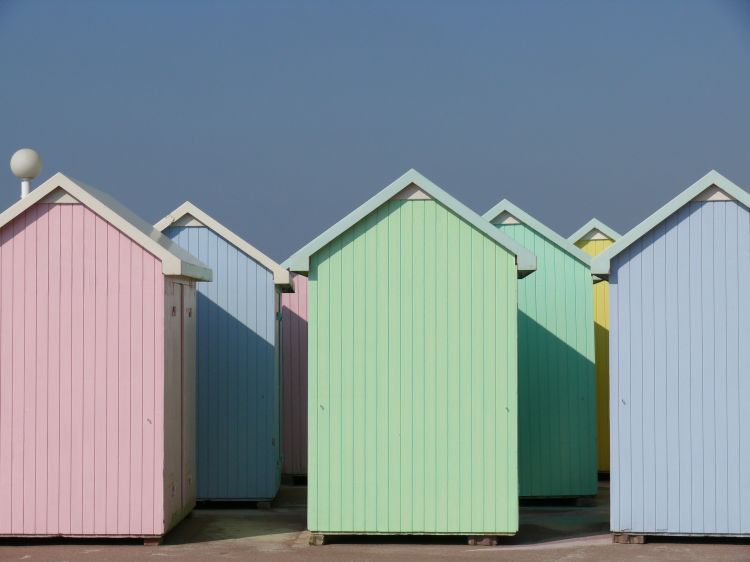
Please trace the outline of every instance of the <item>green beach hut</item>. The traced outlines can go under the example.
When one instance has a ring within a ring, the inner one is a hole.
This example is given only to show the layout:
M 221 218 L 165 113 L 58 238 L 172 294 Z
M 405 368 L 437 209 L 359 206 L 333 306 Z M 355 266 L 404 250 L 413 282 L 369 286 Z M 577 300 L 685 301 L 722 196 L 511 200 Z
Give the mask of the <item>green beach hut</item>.
M 537 256 L 538 269 L 534 276 L 519 281 L 518 295 L 519 383 L 519 472 L 521 497 L 571 497 L 595 495 L 597 490 L 596 423 L 596 399 L 591 258 L 579 248 L 508 201 L 503 200 L 484 215 L 486 219 Z
M 317 545 L 329 534 L 452 534 L 490 537 L 515 534 L 518 526 L 517 447 L 517 279 L 535 270 L 535 255 L 412 169 L 290 257 L 286 263 L 291 271 L 308 276 L 308 412 L 308 526 Z

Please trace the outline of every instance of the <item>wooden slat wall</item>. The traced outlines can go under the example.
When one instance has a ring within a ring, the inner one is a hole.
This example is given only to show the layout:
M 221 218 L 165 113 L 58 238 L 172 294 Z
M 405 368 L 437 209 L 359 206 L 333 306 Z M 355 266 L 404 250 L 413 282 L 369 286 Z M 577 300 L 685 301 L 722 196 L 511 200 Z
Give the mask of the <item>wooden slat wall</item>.
M 197 395 L 197 457 L 198 500 L 265 500 L 275 497 L 280 483 L 280 379 L 276 363 L 275 344 L 275 290 L 272 273 L 208 228 L 169 226 L 163 233 L 213 269 L 213 282 L 198 284 L 197 369 L 198 390 Z
M 183 280 L 178 281 L 168 276 L 165 280 L 164 314 L 165 318 L 165 373 L 164 377 L 165 423 L 164 504 L 165 522 L 167 529 L 175 525 L 196 503 L 195 430 L 195 286 Z
M 530 497 L 584 496 L 597 494 L 596 421 L 592 282 L 589 268 L 556 245 L 523 224 L 505 224 L 498 226 L 537 256 L 537 272 L 519 281 L 519 461 L 520 495 Z
M 516 266 L 511 254 L 438 203 L 425 200 L 390 201 L 311 257 L 309 284 L 309 406 L 308 525 L 311 531 L 366 533 L 514 533 L 518 526 L 517 445 Z
M 294 293 L 283 293 L 282 298 L 282 420 L 282 474 L 303 475 L 307 474 L 307 441 L 308 337 L 307 311 L 308 301 L 308 279 L 302 275 L 293 275 L 295 289 Z
M 605 281 L 600 281 L 593 285 L 594 301 L 594 330 L 596 377 L 597 436 L 597 448 L 598 470 L 607 473 L 610 469 L 609 411 L 609 283 Z M 592 256 L 596 256 L 612 245 L 614 241 L 608 240 L 579 240 L 576 245 Z
M 163 402 L 160 398 L 163 372 L 163 279 L 160 261 L 80 204 L 38 204 L 0 230 L 0 534 L 129 535 L 154 535 L 163 532 L 162 472 L 163 452 Z
M 610 281 L 611 433 L 611 529 L 647 533 L 712 534 L 750 534 L 750 431 L 750 308 L 750 211 L 734 201 L 690 202 L 619 255 L 612 261 Z

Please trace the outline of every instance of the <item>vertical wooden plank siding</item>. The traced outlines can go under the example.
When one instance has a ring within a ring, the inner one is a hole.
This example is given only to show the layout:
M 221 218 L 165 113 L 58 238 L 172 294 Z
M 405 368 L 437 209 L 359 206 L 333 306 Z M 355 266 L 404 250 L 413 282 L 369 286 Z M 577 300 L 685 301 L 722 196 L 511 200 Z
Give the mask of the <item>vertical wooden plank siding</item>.
M 599 472 L 610 472 L 609 405 L 609 281 L 600 281 L 593 285 L 594 303 L 594 334 L 596 385 L 596 399 L 597 463 Z M 613 240 L 579 240 L 576 245 L 591 256 L 596 256 L 613 244 Z
M 750 533 L 750 458 L 750 412 L 745 405 L 750 403 L 750 350 L 747 345 L 750 334 L 750 210 L 736 201 L 690 202 L 612 259 L 610 281 L 611 317 L 610 351 L 611 461 L 611 530 L 653 534 L 744 535 Z
M 518 312 L 519 336 L 519 463 L 520 495 L 549 497 L 595 495 L 597 486 L 596 443 L 596 418 L 593 321 L 593 294 L 590 270 L 586 265 L 524 224 L 501 224 L 500 228 L 537 256 L 537 272 L 519 281 Z
M 307 365 L 308 341 L 307 307 L 308 299 L 308 281 L 306 276 L 293 274 L 295 292 L 282 294 L 282 339 L 281 343 L 282 391 L 282 440 L 282 473 L 290 475 L 307 475 L 307 407 L 308 369 Z
M 213 282 L 198 285 L 197 356 L 197 494 L 200 500 L 266 500 L 275 497 L 280 483 L 280 385 L 275 353 L 276 314 L 275 307 L 275 290 L 272 273 L 207 227 L 169 226 L 163 233 L 214 270 Z
M 516 344 L 517 283 L 515 257 L 434 200 L 392 200 L 379 208 L 310 258 L 308 314 L 309 330 L 309 404 L 308 527 L 313 531 L 332 533 L 408 533 L 511 534 L 518 529 Z
M 162 446 L 163 435 L 159 425 L 160 408 L 152 401 L 142 404 L 141 389 L 153 390 L 162 385 L 163 365 L 159 363 L 163 346 L 161 262 L 81 204 L 38 204 L 0 229 L 0 535 L 155 535 L 163 533 L 161 466 L 156 466 L 155 449 Z M 131 381 L 138 379 L 138 393 L 132 391 Z
M 167 277 L 164 283 L 165 368 L 163 401 L 165 414 L 164 427 L 164 501 L 165 531 L 179 522 L 194 507 L 196 499 L 195 469 L 195 433 L 194 429 L 195 407 L 195 290 L 194 283 Z

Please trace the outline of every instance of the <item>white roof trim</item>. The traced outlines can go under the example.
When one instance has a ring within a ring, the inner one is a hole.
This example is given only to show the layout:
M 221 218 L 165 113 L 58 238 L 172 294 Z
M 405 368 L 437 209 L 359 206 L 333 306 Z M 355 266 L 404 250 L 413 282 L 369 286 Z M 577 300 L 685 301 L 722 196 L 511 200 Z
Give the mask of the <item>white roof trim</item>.
M 568 237 L 568 240 L 574 244 L 580 240 L 593 239 L 596 238 L 586 238 L 586 236 L 593 236 L 596 232 L 604 235 L 605 239 L 608 239 L 614 242 L 622 236 L 619 233 L 596 218 L 593 218 Z
M 510 215 L 521 223 L 526 225 L 533 230 L 588 267 L 591 267 L 591 257 L 582 250 L 542 223 L 506 199 L 505 198 L 484 214 L 484 218 L 494 224 L 496 220 L 500 219 L 506 215 Z
M 205 225 L 200 221 L 191 215 L 190 214 L 186 214 L 175 221 L 171 226 L 192 227 L 204 227 Z
M 80 202 L 71 195 L 64 190 L 59 188 L 54 190 L 41 201 L 42 203 L 53 204 L 80 204 Z
M 731 201 L 735 199 L 726 193 L 726 192 L 714 185 L 712 185 L 694 198 L 693 201 L 700 202 L 723 201 Z
M 411 184 L 398 193 L 391 198 L 394 200 L 430 200 L 433 198 L 415 184 Z
M 213 231 L 271 272 L 273 276 L 274 284 L 286 289 L 293 290 L 293 282 L 289 271 L 213 218 L 190 202 L 186 201 L 154 225 L 156 229 L 162 232 L 169 226 L 204 226 Z
M 598 229 L 592 229 L 587 233 L 579 238 L 580 239 L 575 242 L 580 241 L 590 241 L 611 240 L 610 238 Z
M 501 224 L 522 224 L 519 220 L 510 213 L 506 211 L 504 211 L 501 213 L 491 221 L 494 225 Z
M 108 195 L 58 172 L 35 189 L 26 197 L 20 200 L 0 214 L 0 228 L 4 226 L 36 204 L 42 202 L 58 189 L 62 190 L 85 206 L 159 259 L 162 263 L 163 274 L 186 277 L 201 281 L 211 281 L 213 271 L 138 216 Z
M 523 277 L 536 270 L 536 258 L 534 254 L 460 202 L 415 170 L 411 169 L 360 206 L 289 257 L 283 264 L 293 272 L 309 272 L 309 257 L 360 221 L 369 214 L 413 183 L 435 200 L 511 253 L 516 256 L 518 276 Z
M 632 229 L 594 259 L 592 269 L 595 274 L 608 277 L 611 259 L 620 253 L 663 221 L 710 188 L 715 187 L 722 191 L 732 199 L 750 208 L 750 194 L 713 169 L 696 182 L 675 197 Z

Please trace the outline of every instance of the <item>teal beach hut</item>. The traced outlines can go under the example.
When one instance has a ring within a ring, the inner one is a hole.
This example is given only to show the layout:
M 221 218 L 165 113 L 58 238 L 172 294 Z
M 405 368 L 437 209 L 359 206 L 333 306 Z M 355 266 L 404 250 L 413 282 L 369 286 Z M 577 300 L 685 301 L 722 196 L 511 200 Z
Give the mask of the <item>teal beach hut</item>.
M 483 217 L 537 256 L 537 273 L 519 281 L 518 295 L 519 459 L 519 485 L 521 497 L 572 497 L 594 495 L 597 490 L 595 360 L 594 354 L 593 301 L 590 256 L 561 236 L 508 201 L 504 199 Z
M 276 495 L 280 482 L 280 394 L 278 349 L 280 292 L 293 290 L 289 272 L 192 204 L 186 202 L 159 222 L 155 227 L 179 245 L 214 269 L 214 282 L 200 285 L 198 290 L 197 365 L 197 500 L 270 500 Z

